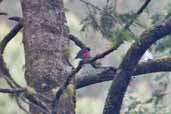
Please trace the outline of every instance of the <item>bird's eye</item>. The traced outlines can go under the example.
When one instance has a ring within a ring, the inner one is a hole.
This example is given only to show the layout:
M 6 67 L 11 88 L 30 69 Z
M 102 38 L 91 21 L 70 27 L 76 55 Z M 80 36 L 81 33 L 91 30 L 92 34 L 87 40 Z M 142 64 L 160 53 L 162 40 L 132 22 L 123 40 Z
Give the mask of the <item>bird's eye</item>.
M 91 50 L 88 46 L 86 49 L 86 50 L 90 51 Z

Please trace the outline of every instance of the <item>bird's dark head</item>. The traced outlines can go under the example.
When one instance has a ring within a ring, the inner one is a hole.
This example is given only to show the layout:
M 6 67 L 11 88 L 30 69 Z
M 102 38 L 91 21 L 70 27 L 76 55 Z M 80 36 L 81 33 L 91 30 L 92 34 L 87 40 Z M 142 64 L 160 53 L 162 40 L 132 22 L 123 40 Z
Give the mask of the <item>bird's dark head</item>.
M 78 59 L 76 58 L 84 59 L 92 57 L 91 56 L 91 52 L 90 54 L 91 49 L 87 47 L 82 49 L 77 53 L 77 54 L 75 58 Z

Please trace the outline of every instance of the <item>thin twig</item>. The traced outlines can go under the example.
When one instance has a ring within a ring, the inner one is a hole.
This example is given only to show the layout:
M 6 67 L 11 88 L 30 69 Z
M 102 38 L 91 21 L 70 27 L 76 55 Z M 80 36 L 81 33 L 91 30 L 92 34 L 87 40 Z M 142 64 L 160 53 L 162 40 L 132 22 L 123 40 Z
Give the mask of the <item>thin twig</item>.
M 6 16 L 9 15 L 5 12 L 0 12 L 0 15 Z
M 99 54 L 92 58 L 86 61 L 84 61 L 84 64 L 87 64 L 92 63 L 99 59 L 101 59 L 108 55 L 114 51 L 117 50 L 120 45 L 121 44 L 118 44 L 108 50 L 100 54 Z
M 27 104 L 31 106 L 33 106 L 40 110 L 43 114 L 49 114 L 50 112 L 41 107 L 33 102 L 29 100 L 24 97 L 21 97 L 22 101 Z
M 84 0 L 79 0 L 82 2 L 89 6 L 90 6 L 95 9 L 100 11 L 103 10 L 93 4 Z
M 21 88 L 9 89 L 0 88 L 0 93 L 3 93 L 16 94 L 25 92 L 25 89 Z
M 37 105 L 48 112 L 50 112 L 48 108 L 45 103 L 41 101 L 38 97 L 32 96 L 34 95 L 25 94 L 25 96 L 28 100 L 36 105 Z
M 15 81 L 11 76 L 9 72 L 8 68 L 7 68 L 3 58 L 3 55 L 5 48 L 9 42 L 10 41 L 12 40 L 21 29 L 23 26 L 21 22 L 18 23 L 18 24 L 14 26 L 14 27 L 3 39 L 0 43 L 0 68 L 2 72 L 5 76 L 5 79 L 10 86 L 13 87 L 14 87 L 14 85 L 17 87 L 21 87 L 18 83 L 17 85 L 17 81 L 16 83 Z
M 69 34 L 68 38 L 76 44 L 76 45 L 82 49 L 87 47 L 84 43 L 79 40 L 80 39 L 75 36 L 71 34 Z
M 14 26 L 14 27 L 3 39 L 0 43 L 0 53 L 3 54 L 5 48 L 9 41 L 11 41 L 21 29 L 22 29 L 23 25 L 22 23 L 18 23 L 18 24 Z
M 17 16 L 15 16 L 7 18 L 12 21 L 14 21 L 22 24 L 23 19 L 22 18 Z
M 74 69 L 68 77 L 66 81 L 65 82 L 61 88 L 60 86 L 60 88 L 57 92 L 55 97 L 53 101 L 52 108 L 52 113 L 50 114 L 56 114 L 58 110 L 58 105 L 61 94 L 62 95 L 69 84 L 70 82 L 77 72 L 79 72 L 83 65 L 84 64 L 80 64 L 77 66 L 78 67 Z
M 16 97 L 16 102 L 19 108 L 27 114 L 31 114 L 31 112 L 30 112 L 23 106 L 22 105 L 20 101 L 19 97 Z
M 134 16 L 136 17 L 134 18 L 132 18 L 132 20 L 126 24 L 127 25 L 123 28 L 127 29 L 131 26 L 130 25 L 134 24 L 133 23 L 137 18 L 141 13 L 142 15 L 143 10 L 144 11 L 151 1 L 152 0 L 146 0 L 145 2 L 136 13 Z

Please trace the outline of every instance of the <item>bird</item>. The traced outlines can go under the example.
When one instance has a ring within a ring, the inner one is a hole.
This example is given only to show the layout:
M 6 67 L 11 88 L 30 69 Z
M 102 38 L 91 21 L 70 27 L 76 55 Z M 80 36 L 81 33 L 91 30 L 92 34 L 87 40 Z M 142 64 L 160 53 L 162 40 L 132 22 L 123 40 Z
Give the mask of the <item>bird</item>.
M 82 48 L 76 55 L 75 59 L 81 59 L 80 63 L 84 63 L 83 62 L 92 58 L 91 53 L 91 49 L 88 47 L 84 47 L 86 48 Z M 92 62 L 91 65 L 95 68 L 97 68 L 97 66 L 96 62 Z
M 88 47 L 84 47 L 86 48 L 81 49 L 77 54 L 75 58 L 75 59 L 79 59 L 83 60 L 86 59 L 91 58 L 91 52 L 90 54 L 91 49 Z
M 75 57 L 75 59 L 80 59 L 79 65 L 80 64 L 81 64 L 88 60 L 90 60 L 92 57 L 91 53 L 91 49 L 88 47 L 84 47 L 86 48 L 81 48 L 78 52 Z M 97 73 L 97 71 L 96 67 L 95 62 L 93 62 L 89 64 L 84 64 L 84 66 L 82 68 L 77 74 L 78 77 L 84 75 L 92 75 Z

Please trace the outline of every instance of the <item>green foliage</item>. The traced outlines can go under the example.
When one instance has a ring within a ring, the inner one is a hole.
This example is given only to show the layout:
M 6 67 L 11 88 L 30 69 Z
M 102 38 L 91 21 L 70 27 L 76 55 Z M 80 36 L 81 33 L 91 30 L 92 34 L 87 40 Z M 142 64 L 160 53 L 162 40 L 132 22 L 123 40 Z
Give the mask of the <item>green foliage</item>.
M 115 29 L 115 25 L 117 22 L 116 16 L 117 16 L 115 12 L 113 7 L 106 6 L 100 13 L 100 23 L 99 21 L 100 25 L 100 28 L 102 29 L 100 29 L 103 36 L 108 37 L 106 38 L 110 38 L 113 30 L 114 27 Z
M 152 21 L 152 23 L 154 26 L 157 22 L 158 23 L 163 20 L 164 16 L 163 14 L 156 14 L 151 17 Z
M 114 6 L 111 5 L 111 6 L 107 3 L 102 9 L 97 11 L 98 10 L 93 7 L 89 7 L 88 11 L 89 11 L 87 15 L 81 22 L 82 26 L 81 31 L 85 31 L 89 26 L 93 28 L 95 31 L 99 31 L 103 36 L 114 43 L 114 44 L 119 43 L 124 41 L 128 41 L 135 40 L 134 35 L 130 35 L 133 34 L 129 31 L 131 30 L 125 30 L 120 28 L 120 25 L 123 25 L 129 23 L 136 17 L 134 13 L 130 12 L 122 14 L 117 14 L 117 12 L 115 10 Z M 138 24 L 138 21 L 137 22 Z
M 112 29 L 114 26 L 115 21 L 114 21 L 112 16 L 108 14 L 104 13 L 105 14 L 102 14 L 100 19 L 101 31 L 102 34 L 107 37 L 111 37 Z
M 170 8 L 171 4 L 168 4 L 166 8 L 164 9 L 162 13 L 157 13 L 152 15 L 151 20 L 152 18 L 152 23 L 153 25 L 157 25 L 161 23 L 163 22 L 161 21 L 164 21 L 168 19 L 170 19 L 171 15 L 171 6 Z
M 120 20 L 123 22 L 127 23 L 131 21 L 131 20 L 135 18 L 135 14 L 131 12 L 130 12 L 123 14 L 119 15 Z
M 171 107 L 167 105 L 168 104 L 164 101 L 167 100 L 167 97 L 165 97 L 171 93 L 167 91 L 168 86 L 170 86 L 170 81 L 169 74 L 167 73 L 158 73 L 160 74 L 153 75 L 151 79 L 148 78 L 149 81 L 150 79 L 151 84 L 155 85 L 153 86 L 146 86 L 146 89 L 142 89 L 142 86 L 140 91 L 144 94 L 136 94 L 140 92 L 137 89 L 135 94 L 132 94 L 128 93 L 125 98 L 124 101 L 124 106 L 123 110 L 124 114 L 170 114 L 171 112 Z M 144 83 L 143 86 L 145 85 Z
M 121 43 L 122 42 L 127 41 L 131 41 L 135 39 L 135 38 L 130 36 L 130 34 L 127 30 L 123 29 L 116 29 L 116 30 L 112 32 L 111 40 L 113 44 Z
M 158 41 L 154 47 L 154 48 L 156 52 L 162 52 L 167 51 L 169 55 L 170 53 L 171 55 L 171 36 L 166 36 L 168 37 L 163 39 L 159 41 Z
M 87 15 L 81 22 L 82 26 L 81 31 L 85 31 L 86 28 L 90 26 L 91 27 L 95 30 L 98 31 L 100 31 L 102 35 L 108 38 L 112 36 L 111 35 L 112 31 L 115 26 L 117 20 L 116 18 L 116 14 L 113 7 L 111 7 L 107 5 L 104 8 L 99 11 L 93 7 L 89 7 L 89 11 Z

